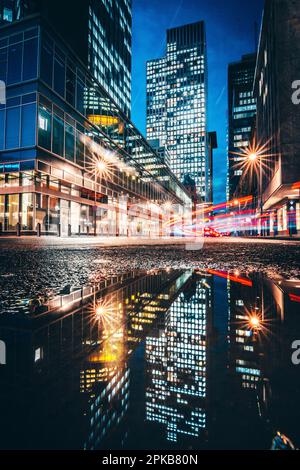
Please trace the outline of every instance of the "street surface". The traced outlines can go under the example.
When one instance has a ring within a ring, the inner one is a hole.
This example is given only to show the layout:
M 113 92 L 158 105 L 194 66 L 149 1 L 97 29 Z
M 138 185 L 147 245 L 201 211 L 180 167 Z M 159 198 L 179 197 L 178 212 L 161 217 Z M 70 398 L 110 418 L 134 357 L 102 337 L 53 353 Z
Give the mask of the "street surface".
M 100 239 L 91 237 L 87 239 L 76 239 L 42 238 L 0 239 L 0 292 L 1 312 L 15 312 L 32 298 L 41 297 L 43 301 L 64 292 L 97 282 L 102 278 L 138 269 L 147 270 L 162 268 L 185 269 L 197 268 L 239 272 L 245 274 L 259 272 L 273 279 L 283 278 L 288 279 L 300 279 L 300 241 L 266 240 L 230 238 L 215 239 L 211 238 L 205 239 L 203 248 L 196 251 L 186 251 L 186 239 L 153 240 L 133 239 Z

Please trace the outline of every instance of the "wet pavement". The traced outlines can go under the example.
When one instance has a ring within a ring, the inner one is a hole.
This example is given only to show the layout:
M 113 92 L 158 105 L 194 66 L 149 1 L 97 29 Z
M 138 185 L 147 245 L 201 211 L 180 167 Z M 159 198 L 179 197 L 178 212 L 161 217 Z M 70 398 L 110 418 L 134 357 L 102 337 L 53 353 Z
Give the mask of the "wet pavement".
M 132 269 L 143 269 L 147 270 L 155 268 L 191 269 L 196 268 L 230 271 L 257 272 L 263 273 L 273 280 L 282 277 L 289 279 L 300 277 L 300 242 L 230 239 L 206 239 L 202 249 L 195 251 L 186 250 L 185 241 L 176 241 L 177 245 L 168 244 L 164 246 L 156 245 L 107 247 L 99 246 L 92 239 L 81 242 L 70 240 L 67 246 L 62 240 L 54 239 L 47 242 L 43 240 L 20 240 L 16 247 L 14 240 L 0 240 L 0 313 L 15 313 L 20 310 L 27 313 L 29 303 L 39 298 L 44 302 L 63 292 L 67 293 L 82 286 L 91 285 L 105 277 L 124 273 Z
M 300 391 L 299 366 L 293 360 L 293 343 L 300 338 L 300 247 L 298 243 L 233 240 L 206 240 L 202 250 L 187 251 L 183 241 L 168 246 L 104 247 L 90 241 L 81 244 L 73 241 L 67 247 L 60 241 L 55 244 L 25 240 L 14 246 L 11 241 L 0 242 L 0 279 L 1 295 L 0 336 L 0 449 L 13 449 L 269 449 L 277 429 L 289 436 L 296 446 L 300 445 L 298 396 Z
M 299 307 L 300 285 L 288 280 L 274 281 L 260 274 L 234 273 L 212 270 L 152 270 L 132 272 L 103 281 L 97 292 L 73 302 L 66 302 L 52 312 L 34 312 L 24 315 L 3 315 L 0 319 L 0 408 L 1 417 L 0 447 L 8 449 L 260 449 L 268 449 L 277 430 L 286 433 L 298 446 L 300 442 L 298 400 L 300 389 L 299 366 L 293 365 L 291 344 L 300 336 Z

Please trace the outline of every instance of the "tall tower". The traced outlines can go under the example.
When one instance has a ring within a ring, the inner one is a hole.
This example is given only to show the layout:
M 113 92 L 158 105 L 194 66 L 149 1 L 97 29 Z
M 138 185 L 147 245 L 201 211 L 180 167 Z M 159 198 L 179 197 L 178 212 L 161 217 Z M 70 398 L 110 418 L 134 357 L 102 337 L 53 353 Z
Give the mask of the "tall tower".
M 209 180 L 210 174 L 207 139 L 207 64 L 205 23 L 201 21 L 196 23 L 174 28 L 167 31 L 167 51 L 165 57 L 147 62 L 147 138 L 151 140 L 160 140 L 160 146 L 165 147 L 168 151 L 171 169 L 183 183 L 187 175 L 195 181 L 198 194 L 205 200 L 209 200 Z
M 253 95 L 254 76 L 256 61 L 256 54 L 249 54 L 243 56 L 241 60 L 235 63 L 230 64 L 228 70 L 228 141 L 228 174 L 227 195 L 228 201 L 237 196 L 246 195 L 250 189 L 244 176 L 244 171 L 242 167 L 239 163 L 241 159 L 236 153 L 242 153 L 243 149 L 247 148 L 251 140 L 251 136 L 256 113 L 256 101 Z
M 132 32 L 132 21 L 131 0 L 79 0 L 75 2 L 71 0 L 0 0 L 0 22 L 11 22 L 25 17 L 30 14 L 39 13 L 45 17 L 69 45 L 89 69 L 94 78 L 100 83 L 117 105 L 129 118 L 131 109 L 131 54 Z

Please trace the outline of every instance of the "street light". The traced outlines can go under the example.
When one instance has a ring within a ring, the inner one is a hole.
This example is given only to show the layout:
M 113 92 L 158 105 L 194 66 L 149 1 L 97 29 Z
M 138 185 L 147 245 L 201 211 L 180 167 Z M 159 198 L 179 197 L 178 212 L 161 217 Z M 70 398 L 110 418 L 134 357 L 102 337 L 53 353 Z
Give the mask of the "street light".
M 272 138 L 268 140 L 265 144 L 256 141 L 255 137 L 253 141 L 247 148 L 243 148 L 238 152 L 230 152 L 234 155 L 238 156 L 239 158 L 234 157 L 237 162 L 233 167 L 242 170 L 242 174 L 240 184 L 247 175 L 252 180 L 254 173 L 257 179 L 258 185 L 258 191 L 257 191 L 259 214 L 262 215 L 263 204 L 262 199 L 263 172 L 269 168 L 268 161 L 270 157 L 276 156 L 276 154 L 269 153 L 270 151 Z M 260 233 L 262 234 L 261 220 L 260 222 Z
M 250 328 L 254 331 L 257 331 L 261 329 L 261 322 L 260 318 L 256 315 L 252 315 L 249 319 L 249 324 Z
M 248 159 L 251 161 L 256 161 L 258 157 L 257 153 L 251 153 L 248 155 Z

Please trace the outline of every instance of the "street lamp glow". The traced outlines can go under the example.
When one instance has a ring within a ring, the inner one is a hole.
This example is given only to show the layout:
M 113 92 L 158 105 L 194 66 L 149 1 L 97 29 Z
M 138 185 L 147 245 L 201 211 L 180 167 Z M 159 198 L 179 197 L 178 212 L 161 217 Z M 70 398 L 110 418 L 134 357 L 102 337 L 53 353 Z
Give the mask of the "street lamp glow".
M 99 320 L 104 317 L 102 316 L 105 314 L 105 310 L 103 306 L 101 305 L 97 305 L 95 309 L 95 315 L 98 320 Z
M 252 161 L 256 161 L 258 157 L 257 153 L 250 153 L 248 157 L 249 160 Z
M 249 319 L 249 325 L 251 329 L 256 331 L 260 329 L 261 327 L 261 321 L 259 317 L 255 315 L 251 315 Z
M 276 156 L 276 154 L 270 153 L 271 147 L 271 139 L 265 143 L 257 142 L 255 138 L 251 144 L 250 142 L 249 147 L 241 148 L 239 152 L 229 152 L 235 157 L 233 157 L 236 162 L 233 166 L 234 169 L 242 170 L 241 183 L 242 183 L 245 177 L 249 177 L 251 181 L 254 175 L 259 178 L 259 174 L 263 174 L 269 167 L 268 163 L 272 157 Z
M 170 201 L 166 201 L 163 206 L 165 210 L 169 211 L 170 209 L 171 211 L 172 206 L 172 202 Z
M 103 161 L 97 161 L 96 166 L 97 170 L 100 172 L 101 172 L 105 171 L 107 167 L 106 163 L 102 160 Z

